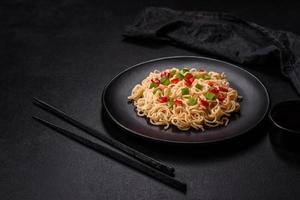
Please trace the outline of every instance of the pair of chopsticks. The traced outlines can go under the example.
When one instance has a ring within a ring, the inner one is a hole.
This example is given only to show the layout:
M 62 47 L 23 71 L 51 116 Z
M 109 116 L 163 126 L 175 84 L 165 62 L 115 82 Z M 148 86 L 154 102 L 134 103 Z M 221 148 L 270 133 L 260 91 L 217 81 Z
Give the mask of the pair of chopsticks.
M 186 184 L 173 178 L 174 176 L 174 168 L 167 166 L 152 158 L 114 139 L 109 137 L 77 120 L 55 107 L 37 98 L 34 98 L 34 104 L 43 109 L 49 112 L 80 129 L 106 143 L 127 154 L 128 156 L 120 153 L 100 144 L 91 141 L 85 138 L 60 127 L 52 123 L 42 119 L 38 117 L 33 116 L 33 118 L 44 125 L 73 140 L 112 158 L 127 165 L 144 173 L 149 176 L 154 178 L 182 192 L 186 192 Z

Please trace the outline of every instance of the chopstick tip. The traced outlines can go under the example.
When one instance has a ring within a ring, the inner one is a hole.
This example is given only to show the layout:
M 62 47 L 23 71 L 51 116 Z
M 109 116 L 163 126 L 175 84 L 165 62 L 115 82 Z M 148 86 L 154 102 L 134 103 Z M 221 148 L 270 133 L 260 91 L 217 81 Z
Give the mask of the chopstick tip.
M 32 116 L 33 119 L 43 124 L 50 124 L 50 122 L 46 121 L 47 120 L 41 119 L 42 118 L 36 116 Z
M 44 121 L 42 119 L 36 116 L 32 116 L 32 119 L 39 121 Z
M 39 98 L 35 97 L 33 97 L 33 101 L 37 102 L 41 102 L 41 100 Z

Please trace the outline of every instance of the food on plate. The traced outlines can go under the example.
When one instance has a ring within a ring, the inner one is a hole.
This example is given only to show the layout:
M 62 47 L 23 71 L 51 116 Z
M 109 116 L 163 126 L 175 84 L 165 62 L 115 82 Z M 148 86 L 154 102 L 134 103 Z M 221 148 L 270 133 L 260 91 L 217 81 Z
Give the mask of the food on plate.
M 155 125 L 162 125 L 166 130 L 171 124 L 182 130 L 188 130 L 191 128 L 204 131 L 208 127 L 226 126 L 229 123 L 231 114 L 240 110 L 240 105 L 239 101 L 241 98 L 236 90 L 230 86 L 229 82 L 226 78 L 225 73 L 220 73 L 212 71 L 200 70 L 193 68 L 186 68 L 180 69 L 176 68 L 172 68 L 161 71 L 156 70 L 152 72 L 139 84 L 135 85 L 128 99 L 132 101 L 135 107 L 138 116 L 149 118 L 150 122 Z

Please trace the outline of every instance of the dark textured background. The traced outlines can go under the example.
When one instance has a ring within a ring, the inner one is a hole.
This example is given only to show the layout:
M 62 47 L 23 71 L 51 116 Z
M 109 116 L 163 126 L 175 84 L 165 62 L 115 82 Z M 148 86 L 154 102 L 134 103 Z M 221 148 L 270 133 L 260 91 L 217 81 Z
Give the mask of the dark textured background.
M 300 4 L 283 1 L 276 3 L 258 2 L 238 3 L 208 0 L 198 1 L 194 0 L 176 1 L 159 0 L 155 1 L 140 0 L 132 1 L 83 1 L 76 0 L 50 1 L 30 1 L 14 0 L 0 3 L 0 64 L 1 68 L 0 81 L 0 121 L 0 199 L 147 199 L 300 199 L 300 168 L 299 155 L 284 151 L 273 146 L 270 142 L 266 123 L 246 136 L 230 143 L 204 147 L 194 146 L 190 148 L 153 144 L 134 138 L 119 130 L 102 114 L 101 95 L 104 85 L 119 72 L 136 63 L 154 58 L 175 55 L 200 55 L 193 52 L 169 46 L 122 41 L 122 31 L 125 25 L 131 23 L 138 11 L 148 6 L 162 6 L 177 9 L 188 9 L 227 12 L 271 28 L 288 30 L 300 35 L 299 14 Z M 71 130 L 79 131 L 31 105 L 33 96 L 39 97 L 59 107 L 95 128 L 113 136 L 143 152 L 176 168 L 178 178 L 188 183 L 188 193 L 184 195 L 111 159 L 101 155 L 62 136 L 30 119 L 32 115 L 41 116 Z M 290 83 L 277 73 L 262 72 L 253 66 L 243 67 L 259 77 L 269 90 L 272 104 L 283 100 L 297 97 Z

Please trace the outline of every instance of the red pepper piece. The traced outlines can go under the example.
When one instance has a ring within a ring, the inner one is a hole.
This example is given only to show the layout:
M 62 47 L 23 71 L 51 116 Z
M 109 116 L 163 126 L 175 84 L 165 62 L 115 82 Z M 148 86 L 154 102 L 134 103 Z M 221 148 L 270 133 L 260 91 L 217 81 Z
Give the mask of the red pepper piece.
M 180 100 L 175 100 L 175 105 L 178 106 L 182 106 L 183 104 L 184 103 Z
M 208 85 L 211 86 L 215 85 L 214 84 L 214 82 L 210 81 L 208 81 Z
M 216 98 L 218 98 L 218 100 L 222 102 L 223 100 L 224 102 L 225 97 L 222 95 L 220 95 Z
M 200 105 L 206 107 L 209 105 L 208 101 L 200 99 Z
M 193 84 L 190 82 L 189 82 L 185 81 L 185 85 L 188 87 L 189 87 Z
M 194 76 L 191 74 L 189 73 L 185 75 L 185 85 L 187 86 L 191 86 L 194 80 Z
M 189 73 L 185 75 L 185 80 L 187 81 L 194 80 L 194 76 L 191 74 Z
M 219 87 L 219 90 L 222 92 L 228 92 L 228 89 L 223 87 Z
M 175 84 L 179 82 L 181 80 L 179 78 L 175 78 L 170 81 Z
M 157 78 L 153 79 L 151 79 L 151 82 L 159 85 L 160 84 L 160 80 Z
M 211 93 L 218 94 L 219 92 L 220 91 L 216 88 L 214 88 L 210 90 Z
M 168 101 L 168 97 L 166 96 L 163 96 L 159 97 L 159 102 L 162 103 L 166 103 Z
M 164 72 L 161 72 L 161 77 L 167 77 L 167 79 L 170 75 L 170 73 L 166 71 L 162 71 Z

